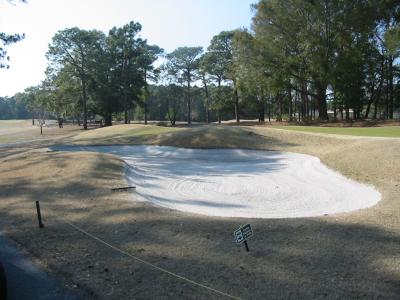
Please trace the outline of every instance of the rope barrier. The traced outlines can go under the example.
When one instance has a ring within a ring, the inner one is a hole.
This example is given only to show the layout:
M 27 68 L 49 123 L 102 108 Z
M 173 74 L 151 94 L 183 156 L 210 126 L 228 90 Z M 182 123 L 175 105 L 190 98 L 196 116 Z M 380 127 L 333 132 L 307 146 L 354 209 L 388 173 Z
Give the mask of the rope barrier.
M 108 247 L 120 253 L 152 268 L 162 272 L 170 275 L 176 278 L 187 282 L 193 285 L 206 289 L 219 295 L 221 295 L 231 299 L 241 300 L 241 298 L 236 297 L 227 293 L 221 291 L 207 286 L 185 277 L 177 274 L 168 270 L 153 264 L 133 255 L 117 247 L 112 245 L 105 241 L 95 236 L 81 228 L 67 221 L 62 221 L 64 222 L 78 231 L 87 236 Z

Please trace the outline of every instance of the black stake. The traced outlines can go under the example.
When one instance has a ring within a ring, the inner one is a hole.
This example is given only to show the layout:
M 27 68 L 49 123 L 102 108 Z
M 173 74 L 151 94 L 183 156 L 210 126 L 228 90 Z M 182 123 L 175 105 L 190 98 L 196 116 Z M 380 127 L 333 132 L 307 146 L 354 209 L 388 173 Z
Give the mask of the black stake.
M 44 224 L 42 222 L 40 207 L 39 201 L 36 201 L 36 206 L 38 218 L 39 228 L 44 228 Z
M 111 191 L 115 192 L 122 191 L 126 191 L 132 189 L 136 189 L 136 187 L 134 186 L 126 186 L 128 187 L 113 188 L 111 188 Z
M 247 241 L 245 239 L 244 244 L 247 252 L 249 252 L 249 249 Z

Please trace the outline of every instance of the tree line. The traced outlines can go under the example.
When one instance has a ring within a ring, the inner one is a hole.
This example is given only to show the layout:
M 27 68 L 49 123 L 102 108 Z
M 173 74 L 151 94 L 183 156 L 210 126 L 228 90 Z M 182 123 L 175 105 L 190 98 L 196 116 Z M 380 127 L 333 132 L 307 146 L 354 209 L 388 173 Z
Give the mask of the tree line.
M 394 0 L 286 0 L 262 0 L 253 6 L 254 14 L 251 28 L 221 32 L 212 38 L 206 51 L 201 47 L 180 47 L 167 54 L 157 45 L 150 45 L 140 37 L 141 24 L 133 22 L 121 27 L 114 27 L 106 34 L 100 31 L 69 28 L 58 32 L 53 38 L 46 55 L 49 62 L 45 80 L 38 86 L 29 88 L 14 97 L 27 105 L 27 111 L 33 113 L 45 110 L 57 117 L 81 119 L 86 129 L 88 116 L 101 115 L 106 125 L 112 125 L 112 119 L 118 119 L 128 123 L 131 119 L 168 121 L 173 125 L 178 121 L 220 122 L 226 119 L 235 119 L 238 123 L 242 118 L 257 119 L 262 122 L 268 119 L 295 121 L 380 118 L 393 119 L 400 106 L 400 71 L 398 63 L 400 59 L 400 3 Z
M 31 118 L 32 114 L 31 113 L 28 109 L 27 107 L 27 103 L 15 96 L 11 97 L 0 97 L 0 113 L 1 119 L 9 120 L 10 119 L 27 119 Z

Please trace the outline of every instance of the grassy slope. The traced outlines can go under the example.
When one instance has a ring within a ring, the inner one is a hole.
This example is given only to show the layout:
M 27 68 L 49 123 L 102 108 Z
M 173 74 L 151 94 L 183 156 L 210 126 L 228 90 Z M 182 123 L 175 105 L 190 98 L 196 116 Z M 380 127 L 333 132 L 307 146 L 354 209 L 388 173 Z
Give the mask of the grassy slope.
M 358 136 L 381 137 L 400 137 L 400 127 L 396 126 L 382 127 L 329 127 L 307 126 L 277 126 L 276 128 L 288 130 L 307 132 L 314 133 L 330 134 L 347 135 Z
M 179 128 L 163 127 L 159 126 L 130 124 L 128 125 L 118 125 L 91 130 L 83 132 L 76 136 L 72 139 L 73 143 L 82 144 L 117 144 L 125 142 L 139 142 L 143 140 L 150 139 L 154 139 L 154 137 L 183 130 Z

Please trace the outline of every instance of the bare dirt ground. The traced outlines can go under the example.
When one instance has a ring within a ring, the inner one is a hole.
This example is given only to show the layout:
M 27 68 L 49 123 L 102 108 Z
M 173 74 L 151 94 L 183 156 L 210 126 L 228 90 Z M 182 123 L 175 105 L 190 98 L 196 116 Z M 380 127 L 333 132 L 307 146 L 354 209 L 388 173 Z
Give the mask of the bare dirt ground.
M 343 299 L 355 298 L 370 299 L 397 299 L 400 294 L 400 203 L 398 195 L 400 191 L 400 140 L 355 139 L 307 134 L 257 127 L 205 126 L 196 128 L 161 132 L 156 128 L 137 135 L 128 130 L 125 134 L 118 134 L 119 128 L 113 129 L 119 138 L 113 140 L 112 133 L 102 138 L 101 129 L 71 138 L 66 137 L 12 148 L 1 148 L 0 163 L 0 224 L 3 231 L 41 261 L 46 268 L 63 279 L 68 286 L 87 291 L 87 298 L 107 299 L 222 299 L 222 296 L 161 272 L 123 255 L 76 230 L 64 221 L 71 222 L 107 242 L 133 255 L 203 284 L 243 299 Z M 110 188 L 124 185 L 121 161 L 113 156 L 95 153 L 82 153 L 44 152 L 37 149 L 56 143 L 74 143 L 85 144 L 85 140 L 92 144 L 156 144 L 186 147 L 235 147 L 289 151 L 316 155 L 329 166 L 354 179 L 375 185 L 383 195 L 383 201 L 371 208 L 345 214 L 313 218 L 268 220 L 231 218 L 212 218 L 165 209 L 135 200 L 135 195 L 130 193 L 111 193 Z M 248 221 L 252 224 L 256 235 L 249 242 L 251 251 L 247 253 L 233 242 L 233 230 Z M 42 231 L 37 228 L 34 200 L 41 200 L 45 226 Z M 133 132 L 144 127 L 131 125 Z

